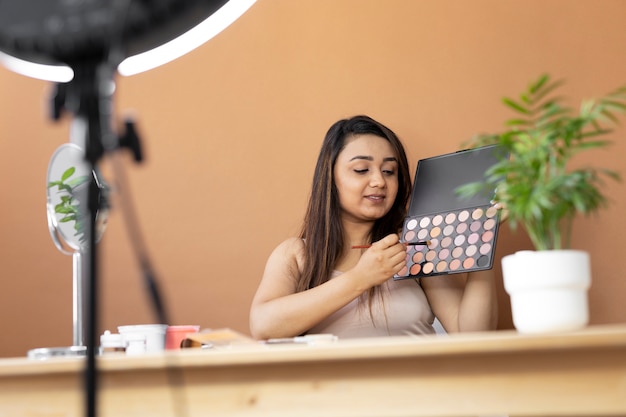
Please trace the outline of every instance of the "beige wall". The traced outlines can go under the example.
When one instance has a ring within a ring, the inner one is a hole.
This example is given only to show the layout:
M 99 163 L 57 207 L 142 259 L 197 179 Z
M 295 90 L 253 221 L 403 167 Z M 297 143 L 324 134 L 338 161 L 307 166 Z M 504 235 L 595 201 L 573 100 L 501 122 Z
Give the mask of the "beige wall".
M 474 133 L 497 130 L 509 114 L 500 103 L 501 96 L 515 94 L 542 71 L 566 78 L 573 100 L 600 94 L 626 82 L 626 1 L 548 0 L 512 1 L 505 0 L 439 1 L 405 0 L 260 0 L 241 19 L 203 47 L 173 63 L 144 74 L 119 79 L 115 105 L 119 115 L 132 110 L 137 117 L 148 161 L 142 165 L 127 164 L 133 199 L 174 323 L 248 331 L 248 308 L 269 252 L 282 240 L 297 233 L 308 194 L 315 157 L 328 126 L 339 118 L 363 112 L 385 122 L 403 138 L 413 167 L 419 158 L 457 150 Z M 47 117 L 48 84 L 0 69 L 0 356 L 22 356 L 31 348 L 72 344 L 71 292 L 72 260 L 55 249 L 47 230 L 45 215 L 45 181 L 48 162 L 53 151 L 68 140 L 68 121 L 54 124 Z M 626 259 L 622 251 L 626 206 L 623 185 L 609 183 L 612 205 L 597 217 L 577 220 L 573 246 L 592 252 L 594 282 L 590 294 L 592 323 L 626 322 L 624 303 Z M 115 201 L 107 232 L 98 248 L 102 262 L 99 278 L 102 329 L 154 321 L 133 256 L 119 204 Z M 585 158 L 623 172 L 626 149 L 626 131 L 622 128 L 615 133 L 616 146 Z M 529 245 L 524 235 L 504 229 L 500 235 L 496 270 L 500 278 L 500 257 Z M 500 287 L 501 328 L 511 328 L 508 298 Z

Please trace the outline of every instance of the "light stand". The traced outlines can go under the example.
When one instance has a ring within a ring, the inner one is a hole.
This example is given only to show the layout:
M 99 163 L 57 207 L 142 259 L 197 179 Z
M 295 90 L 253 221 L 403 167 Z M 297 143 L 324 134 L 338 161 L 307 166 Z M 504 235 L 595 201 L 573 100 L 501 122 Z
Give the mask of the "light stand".
M 114 66 L 107 64 L 105 60 L 93 60 L 73 65 L 74 79 L 66 86 L 65 100 L 55 100 L 53 115 L 58 120 L 64 110 L 68 110 L 78 122 L 85 125 L 85 157 L 90 171 L 95 173 L 99 159 L 103 157 L 105 150 L 113 150 L 117 145 L 117 137 L 110 129 L 111 122 Z M 98 385 L 96 367 L 98 327 L 98 256 L 96 246 L 97 235 L 96 222 L 96 214 L 100 209 L 100 191 L 96 181 L 88 181 L 87 200 L 86 229 L 87 243 L 85 253 L 85 262 L 88 272 L 86 280 L 81 280 L 85 285 L 86 304 L 85 343 L 86 349 L 85 386 L 86 416 L 91 417 L 96 415 L 96 394 Z
M 105 217 L 108 210 L 108 188 L 98 176 L 98 162 L 108 152 L 114 152 L 121 148 L 129 148 L 136 162 L 142 161 L 140 142 L 132 121 L 126 121 L 124 134 L 120 137 L 111 130 L 114 66 L 101 59 L 75 64 L 72 68 L 75 76 L 69 84 L 58 84 L 52 100 L 52 118 L 58 121 L 66 111 L 72 115 L 70 143 L 63 145 L 58 151 L 71 150 L 70 161 L 63 161 L 63 171 L 70 165 L 79 165 L 79 171 L 89 173 L 89 180 L 85 181 L 86 188 L 76 192 L 83 221 L 85 225 L 83 244 L 77 245 L 75 241 L 70 245 L 77 249 L 73 253 L 73 269 L 74 345 L 66 348 L 40 348 L 29 351 L 29 358 L 46 359 L 53 356 L 86 356 L 85 381 L 86 416 L 93 417 L 96 411 L 97 374 L 95 365 L 98 347 L 98 256 L 96 245 L 102 232 L 99 217 Z M 163 323 L 167 322 L 156 283 L 144 256 L 140 256 L 142 270 L 148 278 L 150 292 Z M 57 220 L 52 212 L 54 204 L 48 201 L 49 227 L 55 243 L 62 252 L 70 253 L 63 248 L 57 236 L 58 228 Z

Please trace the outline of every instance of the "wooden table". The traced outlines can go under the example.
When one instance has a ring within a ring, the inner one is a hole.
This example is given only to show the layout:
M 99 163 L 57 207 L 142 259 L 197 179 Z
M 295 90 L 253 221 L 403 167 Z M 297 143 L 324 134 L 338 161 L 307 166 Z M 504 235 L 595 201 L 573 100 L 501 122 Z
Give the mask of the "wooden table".
M 248 345 L 216 350 L 192 349 L 133 357 L 122 355 L 98 358 L 99 377 L 98 416 L 221 416 L 264 416 L 275 417 L 316 416 L 502 416 L 506 415 L 581 416 L 626 415 L 626 325 L 608 325 L 589 328 L 579 332 L 537 336 L 519 335 L 513 331 L 413 338 L 398 337 L 375 339 L 347 340 L 321 345 Z M 0 417 L 84 416 L 83 359 L 57 359 L 37 361 L 20 358 L 0 359 Z

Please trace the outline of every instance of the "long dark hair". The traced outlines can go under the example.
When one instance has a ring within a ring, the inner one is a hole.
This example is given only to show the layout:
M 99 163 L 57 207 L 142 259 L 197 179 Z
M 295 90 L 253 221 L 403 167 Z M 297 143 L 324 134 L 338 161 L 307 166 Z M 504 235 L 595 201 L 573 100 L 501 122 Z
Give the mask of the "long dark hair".
M 398 192 L 393 205 L 388 213 L 374 223 L 370 237 L 371 242 L 376 241 L 391 233 L 398 233 L 401 229 L 405 217 L 411 190 L 411 182 L 407 158 L 404 148 L 396 134 L 384 125 L 367 116 L 360 115 L 347 119 L 339 120 L 331 126 L 326 135 L 319 154 L 314 174 L 311 193 L 300 237 L 306 240 L 304 265 L 296 290 L 301 291 L 315 287 L 325 282 L 330 278 L 336 263 L 344 248 L 343 234 L 339 198 L 333 175 L 334 166 L 339 154 L 345 146 L 347 138 L 360 134 L 372 134 L 387 140 L 394 150 L 398 159 Z

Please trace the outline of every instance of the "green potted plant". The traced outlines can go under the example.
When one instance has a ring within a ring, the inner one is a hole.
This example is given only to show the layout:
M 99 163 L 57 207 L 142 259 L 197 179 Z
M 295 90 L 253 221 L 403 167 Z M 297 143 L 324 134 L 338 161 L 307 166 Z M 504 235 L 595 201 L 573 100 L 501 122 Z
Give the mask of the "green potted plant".
M 585 151 L 604 147 L 612 143 L 604 137 L 612 131 L 608 128 L 618 122 L 617 114 L 626 111 L 626 86 L 596 99 L 582 101 L 578 111 L 566 106 L 563 98 L 554 94 L 564 82 L 551 80 L 548 75 L 542 75 L 528 86 L 517 99 L 503 98 L 504 104 L 516 113 L 517 117 L 508 120 L 506 130 L 501 133 L 476 135 L 470 142 L 471 147 L 496 144 L 501 146 L 506 156 L 488 170 L 483 181 L 464 185 L 458 190 L 461 195 L 472 196 L 487 188 L 496 189 L 495 200 L 503 206 L 512 230 L 520 226 L 528 233 L 535 250 L 522 251 L 503 257 L 502 264 L 505 289 L 510 296 L 514 325 L 521 332 L 540 332 L 575 329 L 585 326 L 588 321 L 587 290 L 590 284 L 590 266 L 588 252 L 570 249 L 570 238 L 573 221 L 577 214 L 588 215 L 607 205 L 607 199 L 600 191 L 605 179 L 620 180 L 618 173 L 602 168 L 572 166 L 571 159 Z M 529 291 L 538 286 L 538 293 Z

